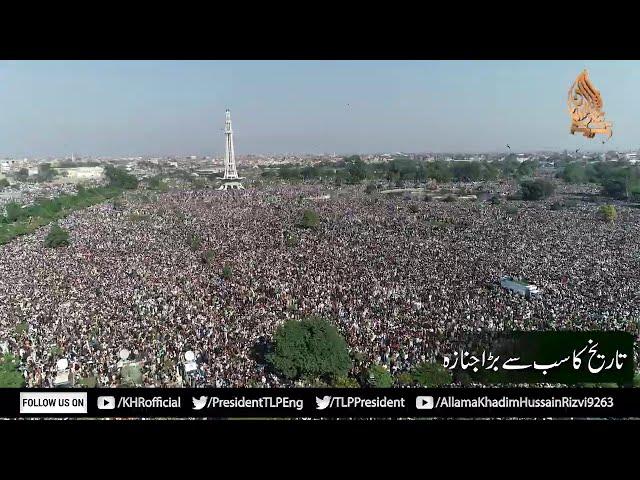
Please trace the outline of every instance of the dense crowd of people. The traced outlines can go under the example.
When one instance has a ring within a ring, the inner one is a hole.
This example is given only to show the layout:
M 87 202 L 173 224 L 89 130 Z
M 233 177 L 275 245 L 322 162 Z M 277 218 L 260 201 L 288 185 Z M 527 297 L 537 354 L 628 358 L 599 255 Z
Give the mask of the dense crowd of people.
M 513 330 L 570 329 L 627 330 L 638 336 L 640 313 L 640 209 L 619 206 L 616 223 L 601 222 L 596 204 L 581 202 L 573 208 L 550 210 L 550 202 L 509 202 L 517 211 L 487 202 L 441 202 L 365 193 L 363 186 L 330 190 L 315 186 L 274 186 L 240 191 L 171 191 L 146 200 L 137 192 L 129 193 L 123 206 L 104 203 L 74 213 L 59 223 L 70 232 L 70 247 L 46 249 L 43 242 L 47 227 L 0 247 L 0 345 L 20 358 L 28 387 L 52 387 L 57 360 L 66 358 L 76 379 L 94 378 L 102 387 L 119 385 L 119 351 L 130 350 L 130 361 L 139 363 L 145 386 L 204 385 L 220 387 L 283 386 L 291 384 L 269 372 L 256 353 L 257 347 L 270 339 L 276 328 L 286 320 L 316 314 L 336 323 L 358 362 L 386 364 L 393 373 L 401 373 L 421 362 L 439 359 L 455 350 L 457 340 L 475 332 Z M 504 274 L 527 279 L 542 289 L 542 295 L 529 299 L 499 288 L 498 281 Z M 317 229 L 300 229 L 297 224 L 306 208 L 314 209 L 321 219 Z M 187 379 L 181 366 L 188 350 L 195 352 L 198 370 Z

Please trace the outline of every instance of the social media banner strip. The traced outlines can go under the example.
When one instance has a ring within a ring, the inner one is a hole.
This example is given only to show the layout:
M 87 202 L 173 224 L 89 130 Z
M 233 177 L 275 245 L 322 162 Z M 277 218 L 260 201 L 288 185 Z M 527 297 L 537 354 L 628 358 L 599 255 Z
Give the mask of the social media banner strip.
M 63 418 L 327 418 L 640 418 L 640 388 L 464 388 L 328 389 L 156 389 L 0 389 L 0 418 L 58 417 Z

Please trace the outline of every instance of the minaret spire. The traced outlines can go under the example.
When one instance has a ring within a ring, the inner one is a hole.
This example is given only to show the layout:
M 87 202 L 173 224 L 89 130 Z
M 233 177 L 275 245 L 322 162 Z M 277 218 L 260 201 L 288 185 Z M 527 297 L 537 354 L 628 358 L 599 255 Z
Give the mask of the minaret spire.
M 226 108 L 225 133 L 225 168 L 224 179 L 237 179 L 238 176 L 236 168 L 233 138 L 233 133 L 231 119 L 230 110 Z
M 224 163 L 225 167 L 224 176 L 222 179 L 223 184 L 221 185 L 220 190 L 235 189 L 243 189 L 243 187 L 239 180 L 241 179 L 238 175 L 236 167 L 233 137 L 233 133 L 231 119 L 230 110 L 226 108 L 225 117 L 225 161 Z

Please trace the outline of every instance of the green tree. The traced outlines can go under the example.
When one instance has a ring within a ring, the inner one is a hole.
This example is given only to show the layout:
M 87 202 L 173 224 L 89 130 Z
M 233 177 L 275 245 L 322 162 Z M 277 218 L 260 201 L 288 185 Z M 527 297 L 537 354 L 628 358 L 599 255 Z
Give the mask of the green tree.
M 130 364 L 122 367 L 120 372 L 121 382 L 123 386 L 130 387 L 142 386 L 143 382 L 143 377 L 141 369 L 135 364 Z
M 578 184 L 587 182 L 587 173 L 585 165 L 580 162 L 573 162 L 566 165 L 563 170 L 561 174 L 561 178 L 568 183 Z
M 447 385 L 452 383 L 452 373 L 439 363 L 426 362 L 418 365 L 411 373 L 412 376 L 415 382 L 423 386 L 432 387 Z
M 530 177 L 534 176 L 537 171 L 539 167 L 539 162 L 536 160 L 526 160 L 520 164 L 516 170 L 515 175 L 518 177 Z
M 3 179 L 0 179 L 0 189 L 2 189 L 10 186 L 10 182 L 5 178 L 1 178 Z
M 518 213 L 519 209 L 517 205 L 509 204 L 508 204 L 504 206 L 503 209 L 507 214 L 514 215 Z
M 602 217 L 605 221 L 612 222 L 617 218 L 617 212 L 614 206 L 609 204 L 607 205 L 602 205 L 600 208 L 600 213 Z
M 107 165 L 104 172 L 106 177 L 108 181 L 109 186 L 118 188 L 129 189 L 136 189 L 138 185 L 138 181 L 136 177 L 128 173 L 125 169 L 121 168 L 117 168 L 111 165 Z
M 357 184 L 366 179 L 368 175 L 368 171 L 367 166 L 363 160 L 360 157 L 356 155 L 348 158 L 350 159 L 345 159 L 346 169 L 348 173 L 348 182 L 353 184 Z
M 484 161 L 483 164 L 483 179 L 491 181 L 497 180 L 501 176 L 501 172 L 499 168 L 495 162 L 488 162 Z
M 608 179 L 603 182 L 602 190 L 602 194 L 606 196 L 614 198 L 623 200 L 628 198 L 628 182 L 624 179 Z
M 427 177 L 432 179 L 439 183 L 445 183 L 450 182 L 453 178 L 453 174 L 449 165 L 448 162 L 440 161 L 433 162 L 429 162 L 426 167 L 426 171 Z
M 317 228 L 320 220 L 318 214 L 314 211 L 309 209 L 305 209 L 303 213 L 301 221 L 298 225 L 303 228 Z
M 225 265 L 222 270 L 221 276 L 226 280 L 230 280 L 232 276 L 233 272 L 231 267 L 229 265 Z
M 168 190 L 168 186 L 167 185 L 163 180 L 162 176 L 160 175 L 156 175 L 156 176 L 149 178 L 147 181 L 148 188 L 152 190 L 163 191 L 163 192 Z
M 279 170 L 279 175 L 282 180 L 300 180 L 302 177 L 302 170 L 299 168 L 288 166 L 282 166 Z
M 29 330 L 29 326 L 27 322 L 21 322 L 17 324 L 14 330 L 17 335 L 21 335 Z
M 551 181 L 542 179 L 537 179 L 535 180 L 525 181 L 520 184 L 522 200 L 533 201 L 539 200 L 550 197 L 555 190 L 555 185 Z
M 318 317 L 309 317 L 300 321 L 289 320 L 279 327 L 274 334 L 272 351 L 267 356 L 267 360 L 278 373 L 289 379 L 299 379 L 312 380 L 316 378 L 335 382 L 339 377 L 346 377 L 352 365 L 346 342 L 335 327 L 327 321 Z
M 195 234 L 194 233 L 191 237 L 190 244 L 190 249 L 194 252 L 198 251 L 202 245 L 202 241 L 199 235 Z
M 371 387 L 378 388 L 387 388 L 393 386 L 393 378 L 391 374 L 387 369 L 380 365 L 372 365 L 368 370 L 368 383 Z
M 125 201 L 121 198 L 117 197 L 112 200 L 112 205 L 115 210 L 123 210 L 125 205 L 124 202 Z
M 413 385 L 414 381 L 414 380 L 413 376 L 409 373 L 407 372 L 403 372 L 398 375 L 396 379 L 396 383 L 399 385 Z
M 199 190 L 204 189 L 207 185 L 207 180 L 204 178 L 200 178 L 196 177 L 191 179 L 192 188 L 195 190 Z
M 452 171 L 454 178 L 458 181 L 466 182 L 473 181 L 477 181 L 483 179 L 483 172 L 482 165 L 478 162 L 462 161 L 464 162 L 453 162 Z
M 203 263 L 207 265 L 211 265 L 215 256 L 214 252 L 210 250 L 205 250 L 207 251 L 202 252 L 200 258 L 202 262 Z
M 516 176 L 520 164 L 517 159 L 517 154 L 509 154 L 500 164 L 501 169 L 504 177 L 511 177 Z
M 87 376 L 89 377 L 84 377 L 79 379 L 77 383 L 78 383 L 78 385 L 84 388 L 95 388 L 98 386 L 98 382 L 96 377 L 94 376 Z
M 21 205 L 15 202 L 10 202 L 5 205 L 7 222 L 11 223 L 15 222 L 21 219 L 26 217 L 25 212 Z
M 57 223 L 54 223 L 45 239 L 45 247 L 50 248 L 54 248 L 69 245 L 69 235 L 67 231 L 59 226 Z
M 43 163 L 38 165 L 38 177 L 39 181 L 49 181 L 53 179 L 57 175 L 56 171 L 52 169 L 50 163 Z
M 288 247 L 296 247 L 299 243 L 299 239 L 291 234 L 287 233 L 285 236 L 285 245 Z
M 338 388 L 359 388 L 360 386 L 357 380 L 348 376 L 341 376 L 336 379 L 332 386 Z
M 24 377 L 18 369 L 19 363 L 17 358 L 9 354 L 0 355 L 0 388 L 22 388 L 25 384 Z

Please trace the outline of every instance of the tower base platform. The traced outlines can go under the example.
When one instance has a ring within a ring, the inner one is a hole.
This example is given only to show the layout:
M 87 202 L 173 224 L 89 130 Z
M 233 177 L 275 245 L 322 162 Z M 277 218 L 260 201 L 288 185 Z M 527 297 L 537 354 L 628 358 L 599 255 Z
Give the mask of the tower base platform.
M 240 181 L 227 181 L 222 183 L 222 185 L 217 189 L 220 190 L 240 190 L 244 189 L 244 187 Z

